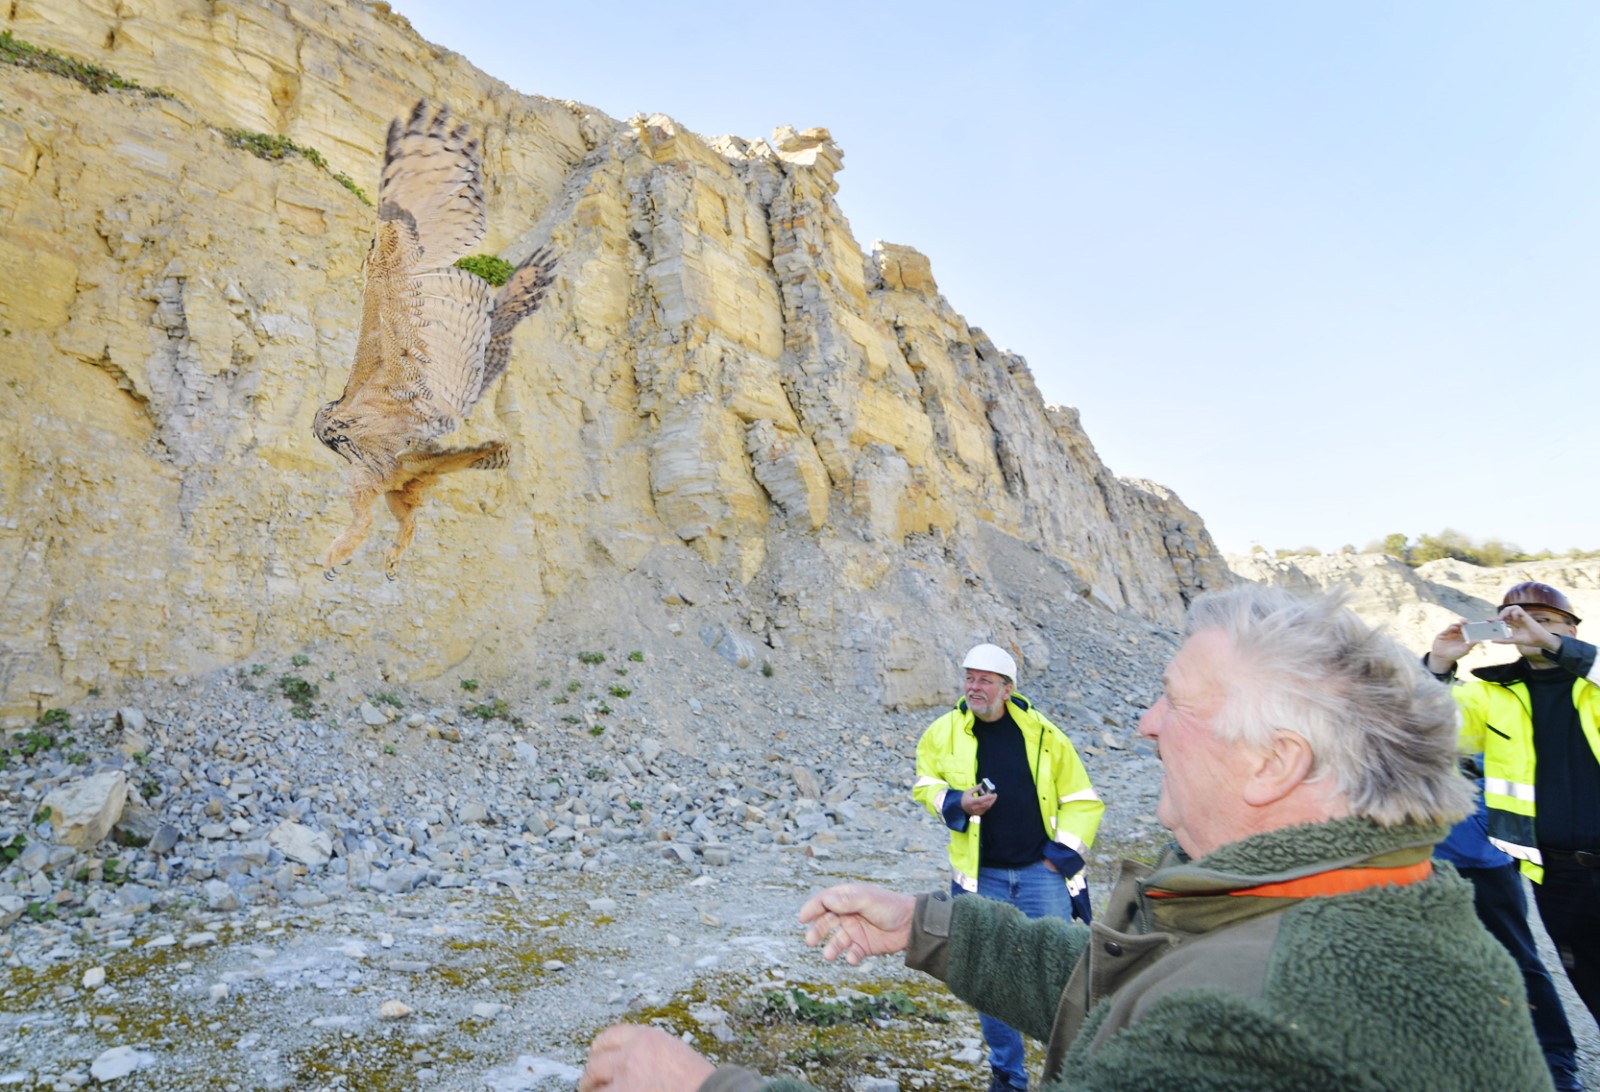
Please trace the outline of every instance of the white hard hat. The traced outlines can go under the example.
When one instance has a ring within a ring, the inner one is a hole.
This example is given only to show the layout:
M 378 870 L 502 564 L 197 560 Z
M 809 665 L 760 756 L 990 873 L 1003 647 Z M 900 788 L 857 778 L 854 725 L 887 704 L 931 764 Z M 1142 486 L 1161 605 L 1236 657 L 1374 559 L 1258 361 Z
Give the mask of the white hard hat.
M 989 643 L 984 643 L 976 646 L 969 651 L 962 664 L 963 669 L 980 670 L 1002 675 L 1014 683 L 1017 677 L 1017 666 L 1012 656 L 1000 647 Z

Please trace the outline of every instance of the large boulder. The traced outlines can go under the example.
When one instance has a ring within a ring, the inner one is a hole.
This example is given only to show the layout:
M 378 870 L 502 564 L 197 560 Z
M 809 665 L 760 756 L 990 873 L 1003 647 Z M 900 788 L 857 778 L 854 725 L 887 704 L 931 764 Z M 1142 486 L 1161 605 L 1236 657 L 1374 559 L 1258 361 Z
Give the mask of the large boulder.
M 286 819 L 268 835 L 268 843 L 279 851 L 288 859 L 305 865 L 310 868 L 318 868 L 328 863 L 332 855 L 332 838 L 327 833 Z
M 49 809 L 49 819 L 56 842 L 82 850 L 93 846 L 105 838 L 121 817 L 128 793 L 127 776 L 120 770 L 108 770 L 55 788 L 45 797 L 44 806 Z

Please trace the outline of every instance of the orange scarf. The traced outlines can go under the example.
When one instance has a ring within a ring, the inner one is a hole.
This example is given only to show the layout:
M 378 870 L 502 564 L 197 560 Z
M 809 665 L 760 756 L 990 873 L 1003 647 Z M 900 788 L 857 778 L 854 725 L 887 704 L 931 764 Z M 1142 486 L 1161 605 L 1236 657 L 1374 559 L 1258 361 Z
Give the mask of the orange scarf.
M 1403 886 L 1425 879 L 1433 873 L 1432 859 L 1425 859 L 1415 864 L 1395 867 L 1339 868 L 1297 879 L 1219 892 L 1176 892 L 1153 889 L 1146 891 L 1151 898 L 1172 898 L 1196 895 L 1216 895 L 1291 898 L 1303 898 L 1343 894 L 1383 885 Z

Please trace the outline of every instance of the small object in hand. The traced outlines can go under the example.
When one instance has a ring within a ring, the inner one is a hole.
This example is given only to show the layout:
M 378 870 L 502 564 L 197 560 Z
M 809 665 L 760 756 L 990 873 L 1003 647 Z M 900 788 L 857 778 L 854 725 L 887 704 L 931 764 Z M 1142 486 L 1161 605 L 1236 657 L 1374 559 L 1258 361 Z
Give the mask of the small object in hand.
M 978 791 L 979 795 L 990 795 L 996 792 L 995 787 L 991 780 L 986 777 L 979 781 L 975 787 Z
M 1488 640 L 1509 638 L 1511 634 L 1510 626 L 1503 620 L 1495 619 L 1481 622 L 1465 622 L 1462 627 L 1462 636 L 1464 640 L 1475 642 Z

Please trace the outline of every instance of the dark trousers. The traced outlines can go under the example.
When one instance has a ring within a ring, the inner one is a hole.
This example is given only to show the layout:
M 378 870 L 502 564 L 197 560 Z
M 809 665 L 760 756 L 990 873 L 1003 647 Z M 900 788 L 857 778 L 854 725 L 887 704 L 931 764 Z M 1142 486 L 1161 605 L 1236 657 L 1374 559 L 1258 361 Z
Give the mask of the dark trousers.
M 1557 1088 L 1582 1087 L 1575 1082 L 1577 1070 L 1575 1042 L 1555 985 L 1541 960 L 1528 920 L 1528 909 L 1518 865 L 1512 863 L 1496 868 L 1458 868 L 1459 873 L 1473 884 L 1476 914 L 1490 933 L 1510 952 L 1523 975 L 1536 1034 Z
M 1600 1024 L 1600 868 L 1586 867 L 1547 849 L 1544 853 L 1545 880 L 1534 888 L 1541 919 L 1559 953 L 1568 977 L 1593 1018 Z

